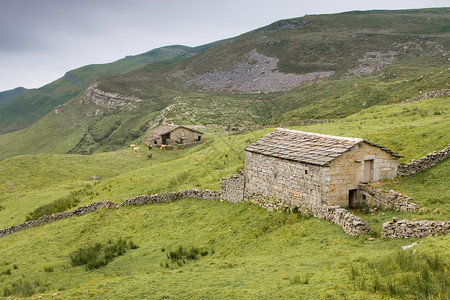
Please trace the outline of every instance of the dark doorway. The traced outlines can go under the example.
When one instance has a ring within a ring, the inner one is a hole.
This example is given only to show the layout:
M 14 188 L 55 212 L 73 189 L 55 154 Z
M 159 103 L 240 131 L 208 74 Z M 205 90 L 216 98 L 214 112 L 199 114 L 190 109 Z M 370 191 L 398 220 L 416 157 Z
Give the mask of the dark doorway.
M 358 190 L 356 189 L 352 189 L 354 190 L 349 190 L 349 207 L 351 208 L 355 208 L 357 203 L 357 198 Z
M 167 145 L 167 140 L 170 139 L 170 132 L 169 134 L 165 134 L 161 136 L 162 141 L 162 145 Z

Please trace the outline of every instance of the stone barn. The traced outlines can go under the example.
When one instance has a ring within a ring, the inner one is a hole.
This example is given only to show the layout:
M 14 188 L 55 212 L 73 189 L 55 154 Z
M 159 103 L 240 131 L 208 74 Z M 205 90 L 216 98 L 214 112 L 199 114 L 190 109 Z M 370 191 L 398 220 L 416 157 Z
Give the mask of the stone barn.
M 379 181 L 386 178 L 393 178 L 397 176 L 397 168 L 399 155 L 383 147 L 359 138 L 352 138 L 324 135 L 285 129 L 278 129 L 245 147 L 244 196 L 247 200 L 261 199 L 281 201 L 282 206 L 299 206 L 303 203 L 346 206 L 354 207 L 363 196 L 358 190 L 358 184 L 362 182 Z
M 199 143 L 203 141 L 203 133 L 187 126 L 181 125 L 167 124 L 154 129 L 148 131 L 144 140 L 144 144 L 150 146 L 171 145 L 169 146 L 178 145 L 191 145 Z

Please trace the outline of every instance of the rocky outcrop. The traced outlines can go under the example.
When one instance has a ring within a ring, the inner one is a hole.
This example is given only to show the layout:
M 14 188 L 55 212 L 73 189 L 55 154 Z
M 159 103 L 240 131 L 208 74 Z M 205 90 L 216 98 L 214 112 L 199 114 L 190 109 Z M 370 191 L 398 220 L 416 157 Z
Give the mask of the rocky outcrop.
M 142 205 L 154 203 L 161 203 L 170 202 L 185 198 L 195 198 L 207 200 L 214 200 L 220 198 L 220 191 L 214 191 L 193 189 L 176 192 L 172 192 L 150 195 L 143 195 L 132 198 L 126 199 L 119 205 L 123 206 L 130 205 Z
M 414 174 L 425 170 L 433 166 L 440 161 L 444 160 L 450 156 L 450 145 L 443 149 L 444 150 L 436 151 L 432 152 L 421 158 L 417 160 L 413 160 L 407 164 L 400 164 L 397 171 L 399 176 L 406 176 Z
M 410 201 L 413 199 L 393 190 L 386 192 L 380 189 L 374 188 L 367 184 L 359 184 L 359 189 L 362 195 L 362 202 L 370 207 L 379 207 L 383 209 L 392 208 L 398 211 L 404 211 L 408 212 L 417 210 L 420 206 Z
M 106 200 L 101 202 L 97 202 L 84 206 L 76 208 L 75 210 L 62 212 L 50 215 L 46 215 L 39 218 L 39 219 L 28 221 L 24 223 L 0 230 L 0 237 L 6 236 L 21 230 L 46 224 L 53 222 L 57 220 L 68 218 L 76 216 L 80 216 L 101 209 L 110 209 L 115 208 L 115 204 Z
M 89 104 L 93 104 L 99 107 L 94 115 L 99 115 L 103 114 L 107 110 L 115 110 L 119 109 L 123 107 L 127 107 L 131 112 L 137 107 L 137 103 L 142 101 L 141 99 L 134 97 L 129 97 L 125 96 L 115 93 L 111 93 L 105 92 L 97 88 L 97 84 L 92 84 L 86 91 L 81 103 L 85 105 Z
M 419 101 L 422 100 L 432 98 L 436 98 L 445 96 L 450 95 L 450 89 L 443 89 L 445 90 L 433 91 L 427 92 L 423 94 L 423 95 L 408 99 L 400 103 L 402 104 Z
M 429 221 L 425 220 L 421 221 L 409 221 L 407 220 L 397 221 L 397 218 L 393 218 L 391 222 L 384 223 L 381 232 L 381 237 L 398 238 L 420 238 L 429 236 L 433 236 L 444 235 L 450 232 L 450 221 Z

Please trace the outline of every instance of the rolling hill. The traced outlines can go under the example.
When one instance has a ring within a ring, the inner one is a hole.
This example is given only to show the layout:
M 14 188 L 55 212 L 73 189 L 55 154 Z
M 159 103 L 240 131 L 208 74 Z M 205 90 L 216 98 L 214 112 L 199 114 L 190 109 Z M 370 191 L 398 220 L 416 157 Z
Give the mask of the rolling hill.
M 81 93 L 93 82 L 99 78 L 128 71 L 140 66 L 161 61 L 182 59 L 203 51 L 216 44 L 214 43 L 194 48 L 184 46 L 169 46 L 158 48 L 142 54 L 133 56 L 128 56 L 115 62 L 106 64 L 85 66 L 68 72 L 61 78 L 40 88 L 15 99 L 6 105 L 0 106 L 0 134 L 16 131 L 20 130 L 29 126 L 54 109 L 57 105 L 61 105 L 72 99 Z
M 449 71 L 450 22 L 447 8 L 413 10 L 352 12 L 332 15 L 312 15 L 294 19 L 282 20 L 231 39 L 192 49 L 178 46 L 170 50 L 154 50 L 145 55 L 127 58 L 107 66 L 88 66 L 67 73 L 65 77 L 26 96 L 28 101 L 14 101 L 0 108 L 3 132 L 28 126 L 57 105 L 65 103 L 69 109 L 62 116 L 54 117 L 51 112 L 40 121 L 23 130 L 0 137 L 0 157 L 9 157 L 14 154 L 35 153 L 50 151 L 54 153 L 80 153 L 87 154 L 121 148 L 131 142 L 139 141 L 147 129 L 166 123 L 193 124 L 203 126 L 203 131 L 213 133 L 232 133 L 293 120 L 320 119 L 340 119 L 370 106 L 396 103 L 433 91 L 448 89 Z M 51 127 L 55 132 L 49 132 L 36 144 L 36 138 Z M 116 105 L 125 98 L 126 106 Z M 105 94 L 113 100 L 104 102 Z M 144 64 L 153 56 L 153 63 Z M 22 107 L 22 103 L 35 103 Z

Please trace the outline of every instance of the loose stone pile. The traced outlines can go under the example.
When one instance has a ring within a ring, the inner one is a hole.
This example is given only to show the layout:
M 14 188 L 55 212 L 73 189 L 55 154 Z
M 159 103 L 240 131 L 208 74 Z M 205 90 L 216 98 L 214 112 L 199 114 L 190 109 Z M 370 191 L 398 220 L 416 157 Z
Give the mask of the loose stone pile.
M 450 145 L 445 148 L 439 151 L 435 151 L 417 160 L 413 160 L 407 164 L 400 164 L 398 167 L 398 176 L 406 176 L 414 174 L 425 170 L 433 166 L 440 161 L 444 160 L 450 156 Z
M 97 202 L 84 206 L 76 208 L 75 210 L 62 212 L 50 215 L 46 215 L 39 218 L 39 219 L 28 221 L 24 223 L 0 230 L 0 237 L 6 236 L 21 230 L 46 224 L 50 223 L 57 220 L 68 218 L 75 216 L 79 216 L 101 209 L 110 209 L 115 208 L 115 204 L 109 201 L 103 201 L 101 202 Z
M 372 187 L 367 184 L 359 184 L 359 188 L 363 196 L 363 203 L 370 207 L 380 207 L 384 209 L 392 207 L 397 211 L 405 211 L 407 212 L 417 210 L 420 206 L 416 204 L 411 202 L 412 198 L 392 190 L 388 192 L 384 192 L 383 190 Z
M 444 235 L 450 232 L 450 221 L 429 221 L 425 220 L 421 221 L 410 221 L 406 220 L 398 221 L 395 217 L 391 222 L 384 223 L 381 232 L 381 237 L 398 238 L 420 238 L 428 236 L 433 236 Z

